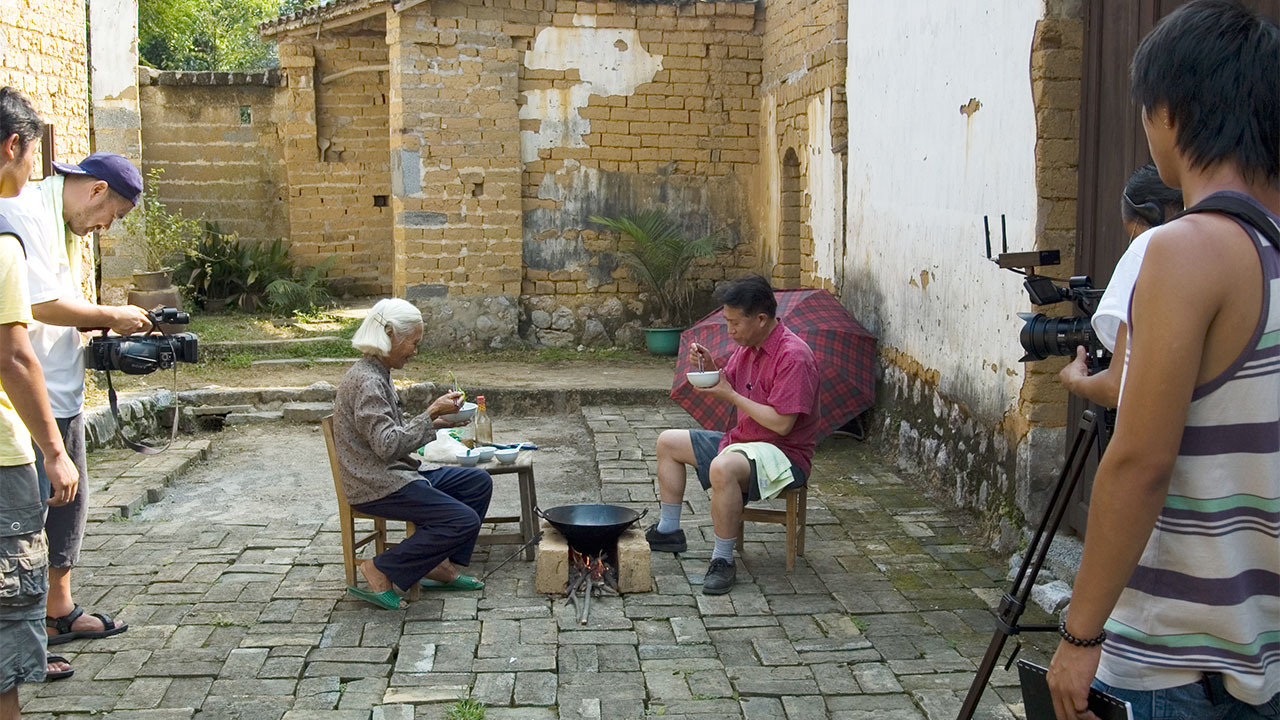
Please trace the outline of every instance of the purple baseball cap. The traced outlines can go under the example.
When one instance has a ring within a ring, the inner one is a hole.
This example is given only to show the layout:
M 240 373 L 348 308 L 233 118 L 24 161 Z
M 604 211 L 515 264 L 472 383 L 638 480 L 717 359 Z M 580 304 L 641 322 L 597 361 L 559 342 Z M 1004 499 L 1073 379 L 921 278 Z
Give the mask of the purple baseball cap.
M 68 175 L 76 175 L 89 176 L 106 182 L 108 187 L 136 206 L 141 196 L 143 187 L 141 173 L 127 158 L 117 154 L 104 152 L 95 152 L 76 165 L 54 162 L 52 164 L 57 172 Z

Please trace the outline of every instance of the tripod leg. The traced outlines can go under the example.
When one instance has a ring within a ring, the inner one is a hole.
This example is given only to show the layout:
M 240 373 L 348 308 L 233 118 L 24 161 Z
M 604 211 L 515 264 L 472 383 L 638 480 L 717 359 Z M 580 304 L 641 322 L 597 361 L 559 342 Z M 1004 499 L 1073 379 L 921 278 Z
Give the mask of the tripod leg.
M 1086 410 L 1057 480 L 1048 506 L 1026 551 L 1026 555 L 1013 584 L 1011 591 L 1004 596 L 997 613 L 996 626 L 991 641 L 960 709 L 957 720 L 971 720 L 982 695 L 1009 637 L 1024 630 L 1047 630 L 1051 627 L 1020 627 L 1018 623 L 1052 541 L 1083 470 L 1088 453 L 1095 447 L 1098 436 L 1098 419 L 1095 413 Z

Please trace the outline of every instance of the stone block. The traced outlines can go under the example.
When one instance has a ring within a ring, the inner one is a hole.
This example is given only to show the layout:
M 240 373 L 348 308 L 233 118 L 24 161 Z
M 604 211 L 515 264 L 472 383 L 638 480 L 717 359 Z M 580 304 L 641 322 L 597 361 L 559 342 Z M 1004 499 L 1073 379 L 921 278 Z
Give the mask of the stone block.
M 535 582 L 536 592 L 546 594 L 563 594 L 568 580 L 569 560 L 568 544 L 563 535 L 544 521 L 542 527 L 543 537 L 539 544 Z M 640 530 L 630 529 L 618 541 L 619 588 L 623 594 L 650 592 L 652 588 L 652 577 L 650 565 L 650 549 Z
M 324 417 L 333 413 L 333 405 L 329 402 L 291 402 L 285 404 L 281 409 L 281 417 L 287 422 L 318 422 Z
M 228 415 L 225 422 L 229 425 L 259 424 L 278 421 L 282 419 L 282 413 L 278 411 L 260 411 L 262 412 L 234 413 Z

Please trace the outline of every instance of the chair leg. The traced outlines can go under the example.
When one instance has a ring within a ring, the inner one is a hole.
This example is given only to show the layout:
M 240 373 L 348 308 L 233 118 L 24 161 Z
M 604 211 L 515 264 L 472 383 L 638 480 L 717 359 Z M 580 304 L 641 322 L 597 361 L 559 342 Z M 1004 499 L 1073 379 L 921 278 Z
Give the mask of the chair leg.
M 381 518 L 374 519 L 375 534 L 376 532 L 375 542 L 376 554 L 381 554 L 387 550 L 387 535 L 386 520 Z
M 786 495 L 785 532 L 786 554 L 786 567 L 788 573 L 794 570 L 797 547 L 796 525 L 797 513 L 797 494 L 793 492 Z
M 800 492 L 798 501 L 799 505 L 798 509 L 797 548 L 797 554 L 804 557 L 805 549 L 805 541 L 807 522 L 807 488 L 803 488 Z
M 345 574 L 348 587 L 357 585 L 356 572 L 356 560 L 354 546 L 354 521 L 350 516 L 341 517 L 341 539 Z

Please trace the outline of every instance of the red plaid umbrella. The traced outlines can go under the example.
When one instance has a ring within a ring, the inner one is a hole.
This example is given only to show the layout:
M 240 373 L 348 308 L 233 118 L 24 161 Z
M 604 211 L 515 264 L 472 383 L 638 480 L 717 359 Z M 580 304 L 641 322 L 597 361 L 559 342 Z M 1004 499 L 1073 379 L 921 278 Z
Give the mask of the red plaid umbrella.
M 822 289 L 795 289 L 791 290 L 775 290 L 778 320 L 808 343 L 814 352 L 820 378 L 818 393 L 819 437 L 825 436 L 872 406 L 874 402 L 875 338 L 850 315 L 834 296 Z M 693 389 L 685 374 L 698 369 L 689 360 L 688 347 L 693 341 L 709 349 L 719 366 L 723 367 L 737 346 L 729 336 L 721 309 L 716 309 L 681 334 L 679 359 L 670 396 L 707 429 L 727 431 L 737 422 L 736 410 L 729 403 L 714 399 Z

